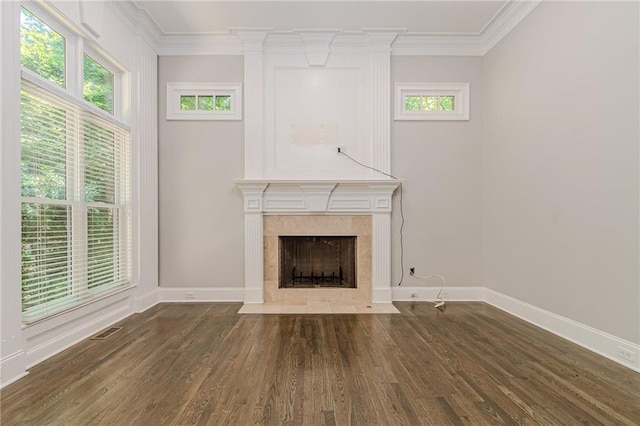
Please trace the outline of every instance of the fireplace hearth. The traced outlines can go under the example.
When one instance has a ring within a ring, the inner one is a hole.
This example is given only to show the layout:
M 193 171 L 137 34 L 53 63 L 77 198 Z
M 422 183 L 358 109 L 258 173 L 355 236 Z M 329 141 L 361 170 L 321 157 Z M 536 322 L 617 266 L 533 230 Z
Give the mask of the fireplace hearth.
M 344 288 L 357 288 L 356 275 L 356 236 L 323 236 L 279 236 L 279 258 L 280 262 L 279 275 L 279 288 L 325 288 L 329 287 Z

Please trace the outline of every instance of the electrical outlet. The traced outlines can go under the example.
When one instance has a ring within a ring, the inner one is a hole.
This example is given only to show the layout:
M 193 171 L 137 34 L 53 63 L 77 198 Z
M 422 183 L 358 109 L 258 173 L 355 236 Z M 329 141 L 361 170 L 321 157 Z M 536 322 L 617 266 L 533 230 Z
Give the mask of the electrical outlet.
M 416 298 L 417 297 L 417 293 L 416 291 L 412 291 L 411 293 L 410 291 L 410 295 L 412 299 Z
M 620 346 L 618 348 L 618 356 L 621 358 L 631 362 L 636 362 L 636 352 L 630 349 Z
M 185 293 L 185 298 L 188 299 L 195 299 L 195 293 L 192 291 L 188 291 L 186 292 Z
M 410 267 L 410 274 L 411 276 L 415 275 L 415 267 Z

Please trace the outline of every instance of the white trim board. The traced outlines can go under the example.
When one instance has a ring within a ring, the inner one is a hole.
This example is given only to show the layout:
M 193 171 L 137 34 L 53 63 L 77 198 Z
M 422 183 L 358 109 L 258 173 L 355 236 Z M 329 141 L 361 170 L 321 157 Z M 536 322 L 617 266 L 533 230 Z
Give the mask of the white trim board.
M 479 301 L 484 302 L 613 361 L 632 370 L 640 372 L 640 345 L 628 341 L 487 288 L 479 287 L 445 287 L 443 294 L 446 301 Z M 29 367 L 50 357 L 102 329 L 136 312 L 143 312 L 158 303 L 206 302 L 243 302 L 245 287 L 214 287 L 157 288 L 157 292 L 147 293 L 139 299 L 146 301 L 134 309 L 127 304 L 111 314 L 97 318 L 89 324 L 79 326 L 68 332 L 53 339 L 30 348 L 27 352 L 19 351 L 0 360 L 3 381 L 0 386 L 3 387 L 18 380 L 28 374 L 20 367 L 27 363 Z M 441 287 L 422 287 L 392 286 L 392 301 L 430 301 L 435 299 Z M 635 353 L 635 361 L 626 361 L 618 356 L 619 347 Z M 186 296 L 189 292 L 193 293 L 193 298 Z M 411 297 L 412 292 L 416 292 L 416 298 Z
M 399 34 L 393 46 L 392 55 L 443 55 L 466 56 L 483 56 L 488 52 L 529 14 L 539 4 L 541 0 L 529 0 L 525 1 L 509 1 L 500 9 L 482 30 L 476 33 L 444 33 L 428 34 L 407 32 L 403 27 L 395 29 Z M 229 34 L 208 33 L 200 34 L 176 34 L 164 32 L 147 12 L 131 2 L 108 2 L 115 4 L 113 8 L 131 27 L 138 28 L 145 40 L 152 45 L 160 56 L 175 55 L 243 55 L 243 45 L 234 34 L 238 29 L 229 28 Z M 359 47 L 363 38 L 377 29 L 365 28 L 355 33 L 329 28 L 321 28 L 314 31 L 326 35 L 330 32 L 335 36 L 328 47 L 333 48 L 343 45 Z M 272 28 L 246 28 L 245 31 L 263 31 L 269 35 L 268 45 L 278 48 L 290 48 L 290 39 L 300 37 L 294 28 L 287 31 L 276 31 Z
M 176 287 L 158 287 L 158 301 L 161 303 L 166 302 L 170 303 L 195 302 L 244 302 L 245 287 L 184 287 L 180 288 Z
M 10 384 L 15 382 L 29 374 L 24 367 L 26 363 L 26 353 L 24 349 L 6 356 L 0 360 L 0 389 Z
M 484 302 L 489 304 L 554 334 L 635 371 L 640 372 L 640 345 L 631 342 L 570 319 L 487 288 L 484 288 Z M 627 361 L 618 355 L 619 347 L 635 353 L 635 361 Z
M 411 287 L 402 285 L 392 287 L 392 301 L 434 301 L 441 288 L 440 286 L 434 287 Z M 442 292 L 441 296 L 447 301 L 463 301 L 467 302 L 474 301 L 484 301 L 484 287 L 445 287 Z M 411 297 L 414 292 L 416 297 Z
M 556 335 L 635 371 L 640 372 L 640 345 L 626 340 L 522 301 L 484 287 L 445 287 L 441 296 L 447 301 L 482 301 L 529 323 Z M 394 286 L 392 290 L 392 301 L 434 301 L 441 287 L 416 287 Z M 619 352 L 622 349 L 629 351 L 635 355 L 634 361 L 629 361 L 620 357 Z M 412 297 L 413 292 L 416 296 Z

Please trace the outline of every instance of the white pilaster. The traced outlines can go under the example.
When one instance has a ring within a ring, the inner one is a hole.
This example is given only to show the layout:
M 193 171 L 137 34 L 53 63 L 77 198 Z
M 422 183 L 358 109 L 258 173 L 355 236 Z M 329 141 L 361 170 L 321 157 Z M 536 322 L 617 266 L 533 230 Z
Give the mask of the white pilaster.
M 377 212 L 372 214 L 372 303 L 391 303 L 391 217 L 390 212 Z
M 132 197 L 134 201 L 132 230 L 137 230 L 133 236 L 133 249 L 134 281 L 137 285 L 134 294 L 134 311 L 141 312 L 158 302 L 158 267 L 158 179 L 157 90 L 157 55 L 142 37 L 137 38 L 137 61 L 133 89 L 137 94 L 135 100 L 131 141 L 132 157 Z
M 372 144 L 372 167 L 390 174 L 391 166 L 390 146 L 391 134 L 390 126 L 391 120 L 391 87 L 390 66 L 391 44 L 397 36 L 397 32 L 374 32 L 368 34 L 371 45 L 371 84 Z
M 263 78 L 263 46 L 267 32 L 237 32 L 236 34 L 243 44 L 244 54 L 244 151 L 245 158 L 244 165 L 244 173 L 245 179 L 253 179 L 263 177 L 264 164 L 263 155 L 264 145 L 263 141 L 264 135 Z
M 22 336 L 21 311 L 20 232 L 21 228 L 20 205 L 20 49 L 20 2 L 0 2 L 0 58 L 0 114 L 2 118 L 0 125 L 0 209 L 0 335 L 1 339 L 0 350 L 0 385 L 5 385 L 14 381 L 26 374 L 26 356 Z
M 236 183 L 242 192 L 244 197 L 244 210 L 245 224 L 244 228 L 245 244 L 245 282 L 244 303 L 263 303 L 264 273 L 263 214 L 262 196 L 264 191 L 268 185 L 267 183 Z

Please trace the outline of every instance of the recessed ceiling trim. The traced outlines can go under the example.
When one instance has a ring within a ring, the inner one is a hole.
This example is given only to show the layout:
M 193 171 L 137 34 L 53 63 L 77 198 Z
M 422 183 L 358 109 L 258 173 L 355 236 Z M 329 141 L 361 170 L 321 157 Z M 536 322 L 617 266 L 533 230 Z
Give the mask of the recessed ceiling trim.
M 160 56 L 173 55 L 243 55 L 243 45 L 235 34 L 239 31 L 247 32 L 259 30 L 268 34 L 264 49 L 271 51 L 279 51 L 298 50 L 300 32 L 333 33 L 335 36 L 331 44 L 331 49 L 337 48 L 345 51 L 365 49 L 367 33 L 379 31 L 384 32 L 390 30 L 383 28 L 364 28 L 358 31 L 333 28 L 295 29 L 287 30 L 267 28 L 229 28 L 229 33 L 183 34 L 163 34 L 158 24 L 144 8 L 140 8 L 130 1 L 124 2 L 109 2 L 136 27 L 140 28 L 143 34 Z M 416 33 L 408 32 L 404 29 L 392 29 L 399 34 L 391 46 L 393 56 L 416 55 L 482 56 L 489 52 L 494 46 L 526 17 L 542 0 L 516 1 L 510 0 L 500 8 L 479 33 Z

